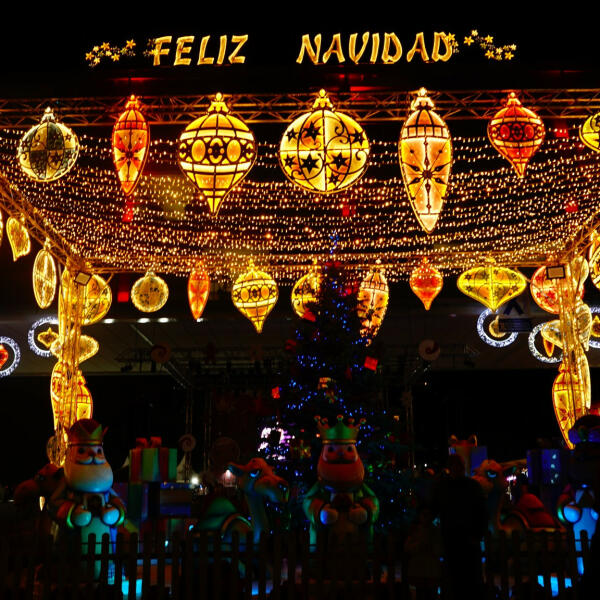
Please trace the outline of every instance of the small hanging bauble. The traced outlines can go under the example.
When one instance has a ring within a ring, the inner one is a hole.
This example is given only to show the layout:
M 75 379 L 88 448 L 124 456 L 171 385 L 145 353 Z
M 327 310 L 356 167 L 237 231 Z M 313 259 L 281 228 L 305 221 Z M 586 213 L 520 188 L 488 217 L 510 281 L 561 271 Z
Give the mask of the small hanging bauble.
M 121 186 L 125 196 L 131 195 L 139 181 L 147 159 L 150 145 L 149 127 L 144 116 L 140 111 L 140 104 L 138 99 L 132 94 L 124 109 L 114 126 L 112 136 L 112 143 L 113 159 Z
M 381 267 L 377 265 L 368 272 L 362 281 L 357 296 L 357 312 L 358 316 L 361 321 L 361 327 L 360 336 L 369 338 L 369 341 L 376 336 L 384 318 L 387 309 L 389 298 L 389 287 L 386 279 Z
M 593 115 L 591 115 L 579 126 L 579 136 L 582 142 L 589 148 L 597 152 L 600 152 L 600 112 Z
M 203 265 L 198 265 L 190 274 L 188 281 L 188 298 L 190 309 L 195 320 L 200 318 L 206 305 L 208 299 L 210 288 L 210 279 L 208 273 Z
M 335 110 L 325 91 L 321 89 L 311 111 L 303 114 L 295 119 L 287 129 L 280 142 L 279 157 L 280 166 L 288 179 L 303 188 L 316 193 L 325 194 L 337 192 L 356 182 L 364 173 L 367 166 L 370 148 L 368 139 L 362 127 L 351 117 Z
M 545 134 L 545 127 L 539 116 L 533 111 L 522 106 L 515 93 L 511 92 L 504 108 L 500 109 L 488 123 L 488 136 L 495 149 L 511 163 L 519 177 L 524 177 L 526 168 L 531 158 L 542 144 Z
M 199 189 L 208 203 L 211 216 L 216 216 L 222 202 L 231 189 L 246 176 L 254 164 L 257 153 L 257 145 L 253 134 L 244 121 L 230 113 L 221 93 L 218 93 L 205 114 L 188 125 L 179 138 L 179 163 L 183 172 Z
M 44 309 L 49 307 L 54 299 L 57 285 L 57 272 L 54 260 L 52 256 L 49 252 L 46 244 L 43 249 L 38 252 L 34 263 L 32 275 L 34 295 L 37 303 L 40 308 Z
M 267 316 L 273 308 L 278 298 L 278 291 L 277 284 L 268 273 L 260 271 L 256 269 L 252 260 L 249 260 L 249 270 L 238 277 L 232 288 L 232 300 L 237 309 L 252 322 L 257 332 L 261 333 L 264 322 Z
M 20 220 L 14 217 L 9 217 L 6 224 L 6 229 L 7 235 L 11 248 L 13 256 L 13 261 L 15 261 L 19 258 L 28 254 L 31 248 L 31 244 L 29 235 L 22 218 Z
M 318 300 L 318 296 L 323 277 L 315 262 L 308 273 L 299 278 L 292 288 L 291 297 L 292 308 L 299 317 L 314 321 L 316 316 L 310 308 L 308 304 L 315 304 Z
M 90 325 L 102 320 L 108 312 L 112 302 L 112 292 L 110 286 L 103 278 L 96 274 L 90 274 L 89 280 L 83 287 L 83 296 L 82 325 Z M 72 298 L 72 303 L 75 304 L 79 293 L 78 288 L 79 284 L 73 281 L 72 277 L 68 269 L 64 269 L 61 279 L 61 292 L 59 295 L 59 319 L 65 308 L 64 304 L 70 291 Z M 69 290 L 69 286 L 74 286 L 70 289 Z
M 137 280 L 132 287 L 131 292 L 131 301 L 138 310 L 148 313 L 157 311 L 163 307 L 167 301 L 169 294 L 168 286 L 164 280 L 149 270 L 145 276 Z
M 458 278 L 457 285 L 460 291 L 466 295 L 480 302 L 494 313 L 497 308 L 523 292 L 528 284 L 525 277 L 518 271 L 490 263 L 486 265 L 472 268 L 462 273 Z
M 432 303 L 435 298 L 440 292 L 443 286 L 443 277 L 440 271 L 430 263 L 428 257 L 423 257 L 420 264 L 412 270 L 410 277 L 409 284 L 412 290 L 419 298 L 422 302 L 426 310 L 429 310 Z
M 425 88 L 421 88 L 411 106 L 412 112 L 403 125 L 400 136 L 398 153 L 403 180 L 414 212 L 422 228 L 428 233 L 433 230 L 439 217 L 446 194 L 452 163 L 452 148 L 450 135 L 447 125 L 434 110 L 434 105 Z
M 20 141 L 17 153 L 17 157 L 22 170 L 31 178 L 39 182 L 47 182 L 57 180 L 68 172 L 76 162 L 79 150 L 79 143 L 77 137 L 73 131 L 61 123 L 57 123 L 54 115 L 50 107 L 48 107 L 40 123 L 29 130 Z

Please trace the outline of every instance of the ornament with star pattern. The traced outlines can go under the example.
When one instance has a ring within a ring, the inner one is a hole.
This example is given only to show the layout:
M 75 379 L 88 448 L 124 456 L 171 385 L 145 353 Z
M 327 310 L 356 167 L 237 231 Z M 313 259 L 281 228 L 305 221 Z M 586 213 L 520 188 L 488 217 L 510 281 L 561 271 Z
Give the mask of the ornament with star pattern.
M 445 122 L 434 110 L 434 105 L 425 88 L 421 88 L 411 106 L 412 111 L 403 125 L 399 142 L 399 160 L 404 184 L 414 212 L 420 225 L 427 233 L 431 233 L 437 223 L 445 198 L 452 165 L 452 146 L 449 130 Z
M 378 264 L 369 271 L 361 282 L 357 297 L 357 312 L 361 322 L 361 336 L 368 338 L 368 343 L 376 336 L 384 318 L 387 309 L 389 298 L 389 287 L 384 274 L 381 268 Z
M 279 160 L 281 168 L 288 179 L 299 186 L 312 192 L 323 194 L 335 193 L 355 183 L 364 173 L 367 166 L 370 149 L 369 141 L 362 127 L 349 116 L 335 110 L 325 91 L 321 89 L 311 111 L 303 114 L 294 120 L 282 137 L 279 152 Z

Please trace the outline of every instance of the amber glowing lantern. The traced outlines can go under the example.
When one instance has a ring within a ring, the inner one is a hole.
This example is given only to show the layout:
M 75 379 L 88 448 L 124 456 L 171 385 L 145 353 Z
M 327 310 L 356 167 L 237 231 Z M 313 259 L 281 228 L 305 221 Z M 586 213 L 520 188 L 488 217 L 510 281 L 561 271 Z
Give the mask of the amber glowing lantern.
M 323 276 L 315 263 L 308 272 L 297 280 L 292 289 L 291 298 L 292 307 L 295 313 L 301 318 L 305 318 L 309 320 L 315 320 L 315 316 L 311 310 L 309 305 L 314 304 L 318 301 L 318 297 L 323 278 Z
M 63 124 L 57 122 L 52 110 L 48 106 L 40 123 L 29 130 L 20 141 L 17 153 L 17 157 L 22 170 L 32 179 L 39 182 L 47 182 L 54 181 L 65 175 L 75 164 L 79 151 L 79 144 L 78 139 L 74 132 Z
M 591 115 L 579 126 L 579 136 L 582 142 L 589 148 L 597 152 L 600 152 L 600 112 L 593 115 Z
M 422 228 L 428 233 L 433 230 L 439 217 L 446 194 L 452 165 L 452 147 L 450 134 L 446 123 L 434 110 L 434 105 L 425 88 L 421 88 L 411 106 L 412 111 L 403 125 L 400 136 L 398 153 L 403 180 L 414 212 Z
M 187 288 L 189 305 L 194 319 L 200 319 L 208 299 L 210 288 L 210 280 L 209 275 L 203 265 L 199 265 L 192 270 L 188 279 L 188 284 Z
M 347 114 L 335 110 L 325 90 L 321 90 L 313 105 L 312 111 L 304 113 L 295 119 L 286 130 L 280 142 L 279 157 L 280 165 L 286 177 L 293 183 L 314 193 L 325 194 L 338 192 L 356 182 L 364 173 L 367 167 L 370 148 L 369 142 L 363 128 Z
M 150 271 L 141 278 L 136 281 L 132 287 L 131 292 L 131 301 L 138 310 L 148 313 L 157 311 L 164 306 L 167 301 L 169 294 L 168 286 L 164 280 Z
M 558 375 L 553 383 L 552 392 L 554 409 L 556 418 L 563 437 L 569 448 L 574 447 L 568 438 L 568 432 L 572 427 L 577 417 L 577 410 L 578 398 L 583 396 L 585 391 L 584 386 L 575 373 L 571 372 L 563 361 L 560 366 Z
M 93 409 L 92 398 L 81 370 L 77 369 L 74 373 L 69 373 L 69 368 L 65 362 L 59 361 L 55 366 L 52 373 L 50 386 L 51 390 L 51 400 L 54 418 L 54 428 L 56 429 L 59 423 L 66 429 L 78 420 L 92 417 Z
M 257 145 L 253 134 L 244 121 L 230 113 L 221 93 L 217 93 L 209 108 L 207 113 L 189 124 L 181 135 L 179 141 L 179 163 L 183 172 L 198 188 L 208 203 L 211 216 L 216 216 L 225 197 L 248 173 L 254 164 L 257 154 Z
M 357 296 L 357 313 L 361 321 L 361 336 L 371 339 L 376 336 L 384 318 L 387 309 L 389 298 L 389 287 L 386 279 L 381 267 L 376 266 L 367 273 L 360 285 Z
M 47 244 L 43 249 L 39 251 L 34 262 L 32 275 L 34 295 L 37 303 L 40 308 L 44 309 L 49 307 L 54 299 L 57 285 L 57 272 L 55 263 L 53 258 L 47 249 Z
M 531 278 L 530 285 L 531 296 L 539 307 L 548 312 L 555 314 L 559 314 L 559 289 L 558 291 L 559 280 L 553 279 L 548 279 L 546 271 L 546 266 L 540 266 L 534 273 Z M 578 293 L 579 298 L 583 298 L 584 290 L 583 286 L 579 286 Z
M 498 307 L 519 295 L 526 289 L 527 282 L 524 276 L 518 271 L 491 263 L 467 270 L 460 275 L 457 282 L 458 289 L 466 295 L 478 301 L 491 310 L 495 312 Z
M 530 109 L 523 107 L 515 93 L 510 92 L 505 108 L 500 109 L 488 123 L 488 136 L 495 149 L 511 163 L 519 177 L 524 177 L 526 168 L 530 160 L 542 144 L 545 134 L 545 127 L 540 117 Z
M 112 292 L 110 286 L 103 278 L 96 274 L 92 274 L 83 288 L 82 325 L 90 325 L 96 323 L 105 317 L 109 310 L 112 302 Z M 68 286 L 71 279 L 69 271 L 65 268 L 61 280 L 61 287 L 62 291 L 59 295 L 59 321 L 64 309 L 64 303 L 67 297 Z M 70 285 L 78 286 L 77 282 Z M 74 296 L 73 302 L 77 301 Z
M 31 244 L 28 232 L 22 221 L 14 217 L 9 217 L 6 224 L 6 230 L 14 261 L 23 256 L 27 255 L 31 249 Z
M 412 270 L 409 281 L 410 288 L 422 302 L 426 310 L 429 310 L 434 299 L 440 292 L 443 286 L 443 277 L 440 271 L 433 265 L 432 265 L 427 257 L 423 257 L 420 264 Z
M 131 195 L 139 181 L 149 153 L 150 140 L 148 123 L 140 110 L 140 104 L 138 99 L 132 94 L 124 109 L 114 126 L 112 136 L 112 143 L 113 159 L 121 186 L 125 196 Z
M 273 308 L 278 298 L 278 291 L 277 284 L 268 273 L 260 271 L 256 269 L 252 260 L 250 260 L 248 271 L 238 277 L 232 288 L 232 300 L 237 309 L 252 322 L 257 332 L 261 333 L 264 322 L 267 316 Z

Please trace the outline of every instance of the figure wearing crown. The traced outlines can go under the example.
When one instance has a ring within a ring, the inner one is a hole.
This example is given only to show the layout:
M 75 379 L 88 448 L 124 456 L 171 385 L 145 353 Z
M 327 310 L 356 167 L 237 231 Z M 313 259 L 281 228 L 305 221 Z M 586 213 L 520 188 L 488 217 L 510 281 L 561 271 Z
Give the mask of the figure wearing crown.
M 372 490 L 364 482 L 364 467 L 356 448 L 356 442 L 360 426 L 365 420 L 354 426 L 354 419 L 349 419 L 347 426 L 343 420 L 343 416 L 338 415 L 336 424 L 330 427 L 327 420 L 315 416 L 323 445 L 317 468 L 318 482 L 309 490 L 303 502 L 303 509 L 311 524 L 311 543 L 316 542 L 316 535 L 319 530 L 325 530 L 335 535 L 353 534 L 363 531 L 370 532 L 372 524 L 376 521 L 379 511 L 379 502 Z
M 80 419 L 67 431 L 68 444 L 64 467 L 64 479 L 49 501 L 51 514 L 61 527 L 79 533 L 82 542 L 87 542 L 89 534 L 96 534 L 97 544 L 101 543 L 102 535 L 108 532 L 113 542 L 116 535 L 116 527 L 123 522 L 125 514 L 123 503 L 112 489 L 113 479 L 113 472 L 105 457 L 103 449 L 103 438 L 106 430 L 93 419 Z

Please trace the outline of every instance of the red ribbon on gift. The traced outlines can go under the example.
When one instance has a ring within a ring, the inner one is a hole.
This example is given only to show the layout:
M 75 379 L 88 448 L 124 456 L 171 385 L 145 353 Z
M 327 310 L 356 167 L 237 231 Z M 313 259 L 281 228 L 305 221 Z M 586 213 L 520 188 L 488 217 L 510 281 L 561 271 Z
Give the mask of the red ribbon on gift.
M 150 437 L 149 439 L 143 438 L 136 438 L 136 447 L 141 449 L 146 448 L 160 448 L 162 445 L 162 437 Z

